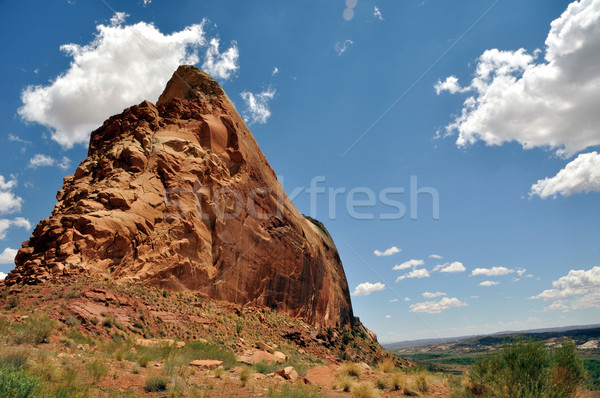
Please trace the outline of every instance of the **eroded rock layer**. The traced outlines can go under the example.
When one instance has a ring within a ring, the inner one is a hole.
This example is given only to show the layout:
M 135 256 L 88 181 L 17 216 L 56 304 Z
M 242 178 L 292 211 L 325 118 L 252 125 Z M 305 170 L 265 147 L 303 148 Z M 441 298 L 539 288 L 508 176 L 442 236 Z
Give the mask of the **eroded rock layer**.
M 339 326 L 354 322 L 346 277 L 335 244 L 321 223 L 303 216 L 286 196 L 272 169 L 245 124 L 220 86 L 205 73 L 191 66 L 180 66 L 155 105 L 146 101 L 110 118 L 91 135 L 88 157 L 81 163 L 74 174 L 65 178 L 63 188 L 57 194 L 58 201 L 50 217 L 41 221 L 16 255 L 16 267 L 6 278 L 5 284 L 37 283 L 67 275 L 88 274 L 104 276 L 118 282 L 135 281 L 167 289 L 193 291 L 211 298 L 244 304 L 268 306 L 298 317 L 316 326 Z

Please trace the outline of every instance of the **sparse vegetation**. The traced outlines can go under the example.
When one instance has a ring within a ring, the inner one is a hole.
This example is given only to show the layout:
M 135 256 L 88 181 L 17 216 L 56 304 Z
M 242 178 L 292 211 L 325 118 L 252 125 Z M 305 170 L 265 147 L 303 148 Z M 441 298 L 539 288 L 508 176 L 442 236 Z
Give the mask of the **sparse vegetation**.
M 106 366 L 103 362 L 97 360 L 92 362 L 88 363 L 86 367 L 90 375 L 95 382 L 96 382 L 102 377 L 107 375 L 108 374 L 108 370 Z
M 249 379 L 252 374 L 251 369 L 248 367 L 243 367 L 240 373 L 240 380 L 242 384 L 242 386 L 245 386 Z
M 316 387 L 310 387 L 299 384 L 292 385 L 284 384 L 283 386 L 277 387 L 273 386 L 269 386 L 268 391 L 268 398 L 319 398 L 323 397 L 323 396 Z
M 54 329 L 55 322 L 46 315 L 33 315 L 29 317 L 22 323 L 14 325 L 13 336 L 15 344 L 32 344 L 37 345 L 46 342 L 51 333 Z
M 395 367 L 395 365 L 394 361 L 390 358 L 386 357 L 380 362 L 379 366 L 380 370 L 386 373 L 388 373 L 392 371 Z

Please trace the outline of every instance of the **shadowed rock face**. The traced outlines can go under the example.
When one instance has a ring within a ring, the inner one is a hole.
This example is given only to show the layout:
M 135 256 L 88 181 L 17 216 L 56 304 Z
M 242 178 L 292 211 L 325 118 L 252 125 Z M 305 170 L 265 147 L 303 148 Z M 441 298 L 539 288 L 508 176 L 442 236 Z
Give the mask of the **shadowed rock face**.
M 272 169 L 243 121 L 226 95 L 216 82 L 205 73 L 191 66 L 180 66 L 155 105 L 146 101 L 110 118 L 91 135 L 88 157 L 79 166 L 74 174 L 65 178 L 63 189 L 57 193 L 57 203 L 50 217 L 41 221 L 16 255 L 16 267 L 6 278 L 5 284 L 37 283 L 67 275 L 88 274 L 110 278 L 118 282 L 136 281 L 161 288 L 193 291 L 211 298 L 242 304 L 268 306 L 301 318 L 316 326 L 340 326 L 354 322 L 347 281 L 336 247 L 322 224 L 302 216 L 286 196 Z

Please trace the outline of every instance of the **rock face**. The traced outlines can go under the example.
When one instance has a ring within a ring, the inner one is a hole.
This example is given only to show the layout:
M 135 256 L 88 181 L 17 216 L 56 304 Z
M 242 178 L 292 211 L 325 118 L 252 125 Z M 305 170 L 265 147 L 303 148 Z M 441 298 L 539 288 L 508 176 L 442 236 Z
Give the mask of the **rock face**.
M 205 73 L 191 66 L 180 66 L 155 105 L 146 101 L 110 118 L 91 135 L 88 156 L 79 166 L 74 174 L 65 178 L 63 189 L 57 193 L 57 203 L 50 217 L 41 221 L 16 255 L 16 267 L 6 278 L 5 284 L 37 283 L 67 275 L 86 274 L 110 278 L 118 282 L 136 282 L 177 291 L 191 291 L 212 298 L 236 303 L 271 307 L 304 319 L 314 326 L 341 326 L 354 322 L 346 277 L 336 248 L 330 236 L 321 223 L 303 216 L 286 196 L 272 169 L 245 124 L 220 86 Z

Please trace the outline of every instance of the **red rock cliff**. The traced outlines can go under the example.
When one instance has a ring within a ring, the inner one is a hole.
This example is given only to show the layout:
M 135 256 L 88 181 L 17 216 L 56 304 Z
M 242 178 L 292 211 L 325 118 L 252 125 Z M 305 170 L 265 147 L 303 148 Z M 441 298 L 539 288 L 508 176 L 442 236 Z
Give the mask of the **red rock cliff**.
M 286 196 L 272 169 L 245 124 L 220 86 L 205 73 L 191 66 L 180 66 L 155 105 L 146 101 L 110 118 L 91 135 L 88 157 L 79 166 L 74 175 L 64 178 L 64 187 L 57 195 L 57 203 L 50 217 L 41 221 L 16 257 L 16 268 L 6 277 L 6 284 L 37 283 L 67 275 L 90 274 L 109 277 L 119 282 L 136 281 L 161 288 L 194 291 L 212 298 L 243 304 L 268 306 L 302 318 L 315 326 L 339 326 L 354 322 L 347 281 L 336 247 L 322 224 L 304 217 Z

